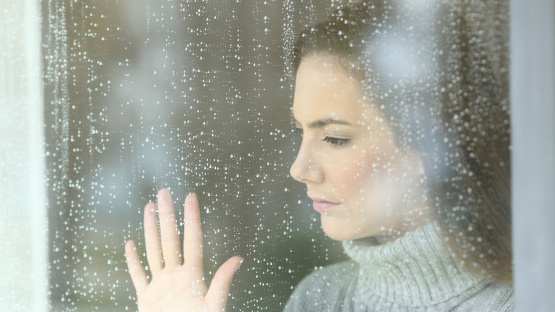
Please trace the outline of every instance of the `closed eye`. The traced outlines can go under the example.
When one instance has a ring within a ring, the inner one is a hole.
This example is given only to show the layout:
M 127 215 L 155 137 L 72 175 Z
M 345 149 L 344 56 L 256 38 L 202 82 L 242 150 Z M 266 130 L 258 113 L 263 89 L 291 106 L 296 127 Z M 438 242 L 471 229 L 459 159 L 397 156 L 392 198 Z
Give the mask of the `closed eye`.
M 327 136 L 321 141 L 324 141 L 330 144 L 334 147 L 338 147 L 347 143 L 351 140 L 347 139 L 344 139 L 332 137 Z
M 328 143 L 334 147 L 338 147 L 348 143 L 351 140 L 349 139 L 344 139 L 327 136 L 321 141 L 323 141 Z M 292 133 L 297 134 L 301 134 L 302 137 L 303 133 L 303 129 L 301 128 L 293 128 L 292 131 Z

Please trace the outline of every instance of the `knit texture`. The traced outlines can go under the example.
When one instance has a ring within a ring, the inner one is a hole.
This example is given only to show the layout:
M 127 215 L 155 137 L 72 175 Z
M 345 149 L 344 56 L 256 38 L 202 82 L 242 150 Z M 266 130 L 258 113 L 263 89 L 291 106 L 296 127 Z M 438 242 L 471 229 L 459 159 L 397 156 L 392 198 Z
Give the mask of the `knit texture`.
M 388 244 L 378 245 L 374 239 L 368 238 L 344 242 L 343 247 L 352 260 L 329 266 L 311 273 L 299 284 L 286 305 L 285 312 L 319 311 L 450 311 L 514 311 L 513 287 L 509 284 L 486 280 L 470 272 L 450 252 L 440 235 L 437 223 L 433 222 Z

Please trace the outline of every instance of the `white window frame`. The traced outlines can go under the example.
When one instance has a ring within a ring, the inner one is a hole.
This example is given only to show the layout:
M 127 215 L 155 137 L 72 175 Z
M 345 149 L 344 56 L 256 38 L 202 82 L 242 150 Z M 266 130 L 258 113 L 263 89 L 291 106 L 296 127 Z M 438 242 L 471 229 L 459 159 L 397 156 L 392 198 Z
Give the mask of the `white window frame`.
M 512 152 L 513 255 L 515 277 L 516 311 L 552 311 L 555 306 L 555 113 L 555 0 L 511 0 L 511 96 Z
M 0 284 L 0 311 L 48 311 L 48 263 L 47 220 L 44 152 L 43 141 L 44 135 L 42 66 L 41 57 L 41 31 L 40 0 L 23 0 L 21 1 L 0 1 L 0 91 L 0 197 L 1 201 L 0 214 L 0 276 L 3 280 Z

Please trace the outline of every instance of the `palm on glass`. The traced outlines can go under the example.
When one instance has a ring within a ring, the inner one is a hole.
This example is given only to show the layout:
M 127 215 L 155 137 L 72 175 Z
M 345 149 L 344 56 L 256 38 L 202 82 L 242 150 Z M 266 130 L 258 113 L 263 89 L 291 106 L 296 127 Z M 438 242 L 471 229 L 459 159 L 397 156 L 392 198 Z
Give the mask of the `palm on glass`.
M 209 288 L 206 285 L 203 268 L 203 237 L 200 220 L 200 210 L 196 195 L 188 195 L 185 201 L 183 250 L 181 246 L 176 217 L 170 190 L 164 189 L 158 192 L 158 212 L 160 220 L 160 233 L 159 229 L 155 203 L 150 203 L 145 206 L 144 219 L 144 227 L 147 259 L 151 272 L 152 277 L 149 282 L 145 269 L 141 264 L 134 240 L 128 241 L 125 248 L 127 264 L 137 295 L 139 312 L 157 311 L 206 311 L 210 312 L 225 311 L 226 304 L 233 277 L 243 259 L 237 256 L 229 259 L 218 269 Z

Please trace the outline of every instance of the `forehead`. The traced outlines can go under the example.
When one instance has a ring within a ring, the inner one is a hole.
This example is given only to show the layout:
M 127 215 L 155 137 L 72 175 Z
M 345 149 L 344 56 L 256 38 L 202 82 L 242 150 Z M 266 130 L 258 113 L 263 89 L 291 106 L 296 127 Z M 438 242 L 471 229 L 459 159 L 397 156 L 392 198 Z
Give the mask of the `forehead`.
M 347 72 L 341 64 L 329 57 L 309 57 L 301 62 L 297 72 L 293 108 L 293 114 L 296 120 L 302 123 L 321 118 L 333 118 L 354 120 L 361 119 L 367 119 L 370 109 L 370 105 L 365 101 L 363 89 L 360 81 L 355 78 Z

